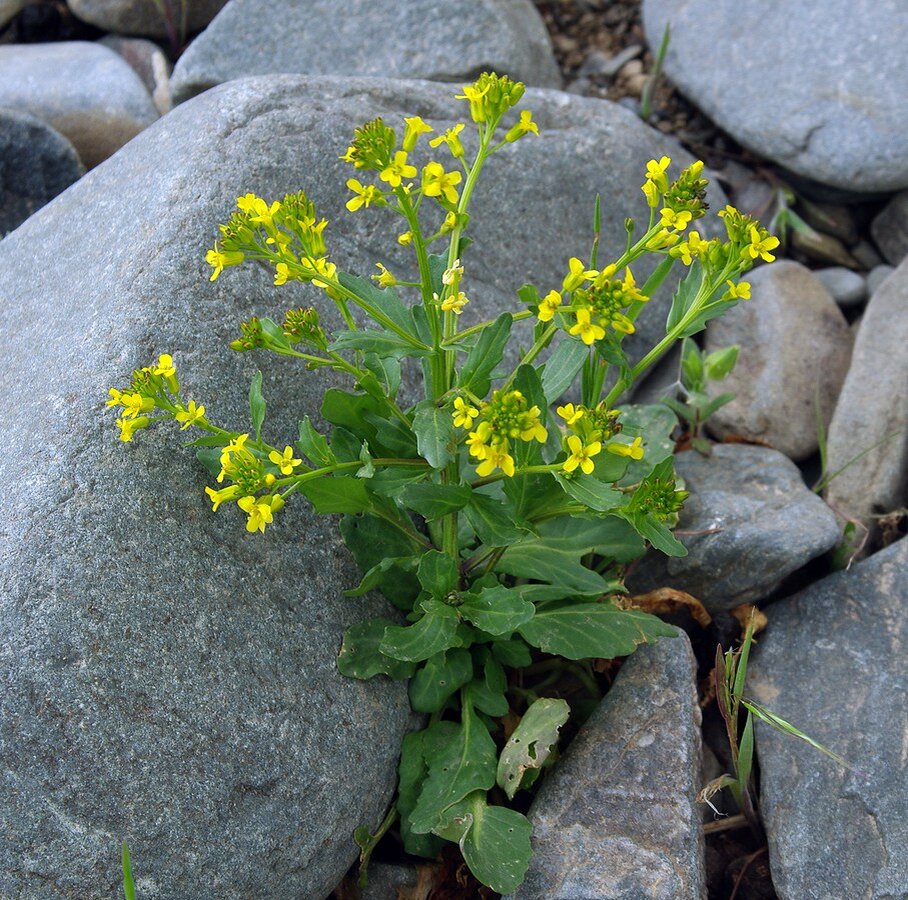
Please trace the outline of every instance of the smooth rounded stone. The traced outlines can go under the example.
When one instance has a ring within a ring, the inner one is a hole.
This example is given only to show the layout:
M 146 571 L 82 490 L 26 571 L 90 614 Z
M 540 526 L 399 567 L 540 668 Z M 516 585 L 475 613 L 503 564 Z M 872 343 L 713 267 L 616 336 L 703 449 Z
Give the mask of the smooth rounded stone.
M 887 278 L 895 271 L 895 267 L 890 265 L 883 264 L 875 267 L 867 274 L 866 281 L 868 296 L 872 296 Z
M 902 191 L 894 196 L 871 223 L 871 235 L 888 263 L 897 266 L 908 254 L 908 191 Z
M 28 113 L 45 121 L 69 139 L 87 168 L 93 168 L 158 118 L 158 113 L 148 92 L 135 72 L 117 53 L 97 43 L 76 41 L 45 44 L 0 46 L 0 106 Z
M 833 267 L 824 269 L 814 270 L 814 274 L 841 308 L 847 308 L 855 306 L 866 300 L 868 293 L 867 283 L 864 277 L 852 270 L 842 267 Z
M 287 308 L 316 303 L 329 330 L 339 323 L 320 291 L 295 283 L 276 289 L 269 273 L 255 266 L 228 271 L 212 285 L 203 256 L 239 196 L 251 190 L 270 198 L 306 187 L 330 223 L 326 238 L 333 257 L 346 270 L 367 275 L 386 248 L 391 270 L 410 271 L 411 255 L 394 240 L 400 224 L 383 210 L 346 211 L 348 167 L 339 160 L 355 127 L 379 114 L 391 123 L 417 113 L 440 127 L 466 112 L 451 85 L 385 80 L 273 76 L 225 84 L 174 110 L 0 243 L 0 325 L 5 375 L 0 386 L 0 478 L 28 488 L 3 493 L 1 521 L 9 532 L 0 546 L 0 640 L 7 688 L 0 698 L 0 762 L 9 773 L 0 785 L 0 896 L 19 896 L 57 882 L 64 897 L 107 900 L 118 889 L 118 841 L 126 835 L 156 900 L 323 897 L 336 885 L 357 854 L 349 835 L 359 824 L 377 825 L 390 798 L 407 706 L 403 685 L 340 679 L 334 661 L 344 627 L 377 609 L 340 597 L 357 576 L 330 520 L 314 518 L 300 502 L 289 503 L 264 539 L 248 537 L 235 509 L 212 514 L 203 494 L 204 477 L 177 435 L 141 433 L 129 447 L 120 445 L 102 402 L 109 388 L 161 352 L 172 352 L 191 395 L 228 427 L 248 428 L 248 378 L 260 366 L 269 407 L 266 435 L 289 440 L 302 413 L 316 414 L 327 375 L 291 369 L 274 357 L 231 354 L 225 346 L 249 315 L 279 316 Z M 514 292 L 526 280 L 560 284 L 568 258 L 589 248 L 593 200 L 598 191 L 625 213 L 646 214 L 640 180 L 647 158 L 664 154 L 689 161 L 677 145 L 613 104 L 530 89 L 526 99 L 545 136 L 510 145 L 491 160 L 470 219 L 477 250 L 464 257 L 474 302 L 463 312 L 465 324 L 518 306 Z M 602 257 L 623 252 L 623 214 L 604 219 Z M 608 168 L 589 163 L 594 153 L 615 160 Z
M 803 732 L 845 758 L 854 768 L 844 768 L 796 738 L 757 723 L 756 744 L 761 773 L 761 810 L 767 833 L 773 884 L 781 900 L 860 898 L 886 900 L 908 896 L 908 759 L 908 714 L 904 700 L 908 689 L 908 666 L 904 650 L 908 637 L 908 539 L 903 539 L 867 560 L 812 585 L 801 593 L 768 608 L 769 626 L 752 653 L 747 682 L 754 698 Z
M 871 242 L 865 238 L 861 238 L 856 244 L 848 249 L 853 259 L 863 268 L 869 270 L 885 262 L 877 250 Z
M 75 16 L 106 31 L 130 35 L 138 35 L 162 39 L 169 37 L 166 20 L 158 0 L 67 0 L 67 4 Z M 228 0 L 172 0 L 167 5 L 173 8 L 175 25 L 178 31 L 183 20 L 187 32 L 192 33 L 205 28 Z
M 824 425 L 828 425 L 837 397 L 848 370 L 852 340 L 844 315 L 820 281 L 804 265 L 784 260 L 757 268 L 745 276 L 752 286 L 752 299 L 742 302 L 706 327 L 706 351 L 737 344 L 741 348 L 734 372 L 710 389 L 715 393 L 733 392 L 737 397 L 713 415 L 706 425 L 719 438 L 730 436 L 765 442 L 795 460 L 803 460 L 818 449 L 817 426 L 818 410 Z
M 908 504 L 908 352 L 908 262 L 907 258 L 875 291 L 866 308 L 854 347 L 852 361 L 829 428 L 827 444 L 828 472 L 840 472 L 829 484 L 825 496 L 832 507 L 843 514 L 857 517 L 872 525 L 871 516 L 888 512 Z
M 701 784 L 701 714 L 696 691 L 696 665 L 687 636 L 681 631 L 677 638 L 663 638 L 653 645 L 641 646 L 623 665 L 611 689 L 553 769 L 549 771 L 528 813 L 533 826 L 533 855 L 526 879 L 510 900 L 699 900 L 705 893 L 701 821 L 696 796 Z
M 711 611 L 729 610 L 744 603 L 756 603 L 771 594 L 787 576 L 835 546 L 840 533 L 835 516 L 822 499 L 806 487 L 797 466 L 781 453 L 768 448 L 738 444 L 714 445 L 710 458 L 693 451 L 675 456 L 676 469 L 690 494 L 683 507 L 678 527 L 680 540 L 688 549 L 687 557 L 668 557 L 654 550 L 647 554 L 627 581 L 631 593 L 641 593 L 667 586 L 683 590 L 698 598 Z
M 665 73 L 702 111 L 746 147 L 810 179 L 854 191 L 884 191 L 908 187 L 908 133 L 903 126 L 908 110 L 908 70 L 904 65 L 904 37 L 908 30 L 908 6 L 901 0 L 828 0 L 822 3 L 792 3 L 788 0 L 767 0 L 758 4 L 742 4 L 736 0 L 643 0 L 643 20 L 651 49 L 658 48 L 666 25 L 671 22 L 671 39 L 664 63 Z
M 392 7 L 369 0 L 309 0 L 305 4 L 292 0 L 231 0 L 201 36 L 194 40 L 177 62 L 172 79 L 173 103 L 179 103 L 219 83 L 246 76 L 282 73 L 340 76 L 372 76 L 443 81 L 473 80 L 480 71 L 497 71 L 535 86 L 560 87 L 561 80 L 545 25 L 530 0 L 410 0 Z
M 68 140 L 44 122 L 27 114 L 0 108 L 0 238 L 12 231 L 36 211 L 76 181 L 85 172 L 76 152 Z
M 415 866 L 372 862 L 368 868 L 368 881 L 366 887 L 361 890 L 360 900 L 399 900 L 399 889 L 415 888 L 418 881 L 418 872 Z
M 12 20 L 25 6 L 25 0 L 0 0 L 0 28 L 2 28 Z
M 151 96 L 156 107 L 161 115 L 168 113 L 172 106 L 170 95 L 169 79 L 173 67 L 163 50 L 152 41 L 140 38 L 129 38 L 118 35 L 107 35 L 98 42 L 110 48 L 124 59 L 139 76 Z

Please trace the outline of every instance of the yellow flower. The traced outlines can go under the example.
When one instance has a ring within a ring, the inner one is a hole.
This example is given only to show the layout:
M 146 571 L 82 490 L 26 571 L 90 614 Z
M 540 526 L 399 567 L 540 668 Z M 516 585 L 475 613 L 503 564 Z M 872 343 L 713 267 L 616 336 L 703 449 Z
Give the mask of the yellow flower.
M 677 245 L 671 249 L 670 255 L 681 259 L 684 265 L 688 266 L 692 264 L 693 259 L 702 257 L 710 250 L 710 241 L 702 239 L 697 231 L 691 231 L 686 242 Z
M 460 397 L 456 397 L 454 401 L 455 410 L 453 414 L 453 423 L 455 427 L 459 427 L 467 430 L 471 427 L 475 418 L 479 415 L 479 411 Z
M 500 468 L 505 475 L 509 477 L 513 477 L 515 472 L 515 462 L 513 458 L 507 451 L 507 444 L 493 446 L 488 449 L 484 458 L 477 468 L 476 471 L 479 476 L 484 477 L 491 475 L 496 468 Z
M 552 290 L 540 301 L 537 314 L 540 322 L 547 322 L 552 320 L 556 311 L 562 300 L 562 294 L 557 291 Z
M 136 431 L 148 427 L 151 420 L 147 417 L 144 416 L 140 417 L 127 419 L 123 418 L 118 418 L 115 423 L 120 430 L 120 439 L 124 442 L 131 442 L 133 436 Z
M 463 131 L 465 125 L 460 123 L 448 129 L 443 134 L 429 141 L 431 148 L 436 148 L 443 143 L 447 144 L 453 157 L 458 159 L 464 157 L 464 149 L 458 135 Z
M 727 283 L 729 287 L 728 296 L 733 299 L 751 299 L 751 285 L 747 282 L 739 282 L 737 285 L 729 279 Z
M 518 122 L 513 125 L 506 134 L 505 139 L 509 143 L 517 140 L 529 133 L 539 136 L 538 124 L 532 121 L 532 113 L 528 110 L 521 110 Z
M 418 116 L 403 119 L 406 127 L 403 142 L 403 149 L 407 152 L 412 151 L 417 142 L 419 135 L 432 132 L 433 128 L 425 122 Z
M 462 179 L 461 173 L 457 171 L 446 172 L 441 164 L 436 162 L 430 162 L 423 170 L 423 189 L 426 196 L 433 197 L 444 197 L 449 203 L 457 203 L 458 195 L 455 185 L 459 184 Z
M 105 404 L 108 409 L 116 406 L 121 405 L 121 399 L 124 393 L 112 387 L 108 392 L 110 397 Z
M 780 243 L 779 239 L 767 233 L 765 238 L 761 238 L 760 232 L 756 226 L 751 226 L 748 232 L 751 243 L 747 246 L 746 250 L 753 259 L 761 258 L 767 262 L 772 262 L 776 258 L 770 251 L 778 247 Z
M 216 490 L 210 487 L 205 487 L 205 492 L 209 497 L 213 505 L 213 511 L 216 511 L 222 503 L 227 502 L 236 498 L 241 494 L 241 488 L 237 485 L 232 485 L 220 490 Z
M 333 279 L 336 273 L 336 265 L 328 261 L 327 258 L 318 258 L 314 259 L 304 258 L 301 261 L 304 266 L 317 274 Z M 330 287 L 326 282 L 312 277 L 312 283 L 314 286 L 326 289 Z
M 692 215 L 689 211 L 683 211 L 677 212 L 667 207 L 660 210 L 661 218 L 661 225 L 666 228 L 673 228 L 679 230 L 684 230 L 691 221 Z
M 185 408 L 179 408 L 175 414 L 176 421 L 184 423 L 181 428 L 182 431 L 204 418 L 205 408 L 203 405 L 197 406 L 194 400 L 190 400 Z
M 355 211 L 364 206 L 368 208 L 371 203 L 375 202 L 381 198 L 381 191 L 374 185 L 364 185 L 356 179 L 352 178 L 346 182 L 346 186 L 357 195 L 347 201 L 346 206 L 349 211 Z
M 455 294 L 449 296 L 442 301 L 441 305 L 441 309 L 445 311 L 452 311 L 458 316 L 461 314 L 464 307 L 469 301 L 463 291 L 459 291 Z
M 176 371 L 171 355 L 167 354 L 160 354 L 157 366 L 152 367 L 153 374 L 167 378 L 174 376 Z
M 124 393 L 120 395 L 119 403 L 124 409 L 123 418 L 136 418 L 140 413 L 152 411 L 155 407 L 155 402 L 153 398 L 149 397 L 144 397 L 138 393 Z
M 575 424 L 584 414 L 584 410 L 582 406 L 575 407 L 571 402 L 563 406 L 557 407 L 556 411 L 562 418 L 568 426 Z
M 670 157 L 662 156 L 658 162 L 654 158 L 647 163 L 646 172 L 646 178 L 653 183 L 660 192 L 664 193 L 668 186 L 668 181 L 666 173 L 671 161 Z
M 519 435 L 522 441 L 530 441 L 534 439 L 541 443 L 545 443 L 547 439 L 547 431 L 541 423 L 539 419 L 540 411 L 538 406 L 533 406 L 527 413 L 523 423 L 523 427 Z
M 584 281 L 596 278 L 599 273 L 595 270 L 585 270 L 584 265 L 580 259 L 572 257 L 569 261 L 569 271 L 563 281 L 563 291 L 572 291 L 579 287 Z
M 658 206 L 661 195 L 657 186 L 652 180 L 647 179 L 644 183 L 641 188 L 645 195 L 648 207 L 655 209 Z
M 568 446 L 571 452 L 563 464 L 564 471 L 570 473 L 580 467 L 583 473 L 590 474 L 594 471 L 595 464 L 591 459 L 602 451 L 602 443 L 597 440 L 585 446 L 578 436 L 573 435 L 567 438 Z
M 208 251 L 205 258 L 207 263 L 213 267 L 214 271 L 210 277 L 210 281 L 215 281 L 219 276 L 225 267 L 229 267 L 241 263 L 244 259 L 244 254 L 239 251 L 221 251 L 216 241 L 214 248 Z
M 282 453 L 275 451 L 269 452 L 269 460 L 279 468 L 280 472 L 284 475 L 291 475 L 294 469 L 302 464 L 302 459 L 293 457 L 293 448 L 287 445 Z
M 411 231 L 407 231 L 402 233 L 398 236 L 397 241 L 401 246 L 409 246 L 412 242 L 413 236 Z
M 638 436 L 633 440 L 632 444 L 612 443 L 608 444 L 606 448 L 609 452 L 619 456 L 630 457 L 631 459 L 638 460 L 642 459 L 644 455 L 644 450 L 642 444 L 642 438 Z
M 397 151 L 392 161 L 379 175 L 380 179 L 386 182 L 392 187 L 398 187 L 401 183 L 402 179 L 414 178 L 417 173 L 417 167 L 407 164 L 407 153 L 404 151 Z
M 593 344 L 597 340 L 604 338 L 605 334 L 605 330 L 601 326 L 591 323 L 589 310 L 580 308 L 577 312 L 577 321 L 575 325 L 570 328 L 569 333 L 573 335 L 579 335 L 582 341 L 588 346 Z
M 376 281 L 381 287 L 388 287 L 396 285 L 398 281 L 394 275 L 381 263 L 377 263 L 375 264 L 381 274 L 372 276 L 372 279 Z
M 285 284 L 290 276 L 290 271 L 288 265 L 282 262 L 275 265 L 275 272 L 274 285 L 277 286 Z
M 461 264 L 461 261 L 458 257 L 451 266 L 443 272 L 442 279 L 443 284 L 448 285 L 453 285 L 459 282 L 464 272 L 464 268 Z
M 477 427 L 476 431 L 469 434 L 466 443 L 469 449 L 470 455 L 483 460 L 490 449 L 488 442 L 492 434 L 492 429 L 488 422 L 481 422 Z
M 679 235 L 665 228 L 661 228 L 646 244 L 646 249 L 651 250 L 656 250 L 668 248 L 677 243 L 679 239 Z
M 251 533 L 258 531 L 264 533 L 266 525 L 273 521 L 273 511 L 281 507 L 273 502 L 281 499 L 277 497 L 258 499 L 252 495 L 241 498 L 237 501 L 238 505 L 248 516 L 246 530 Z M 284 505 L 282 499 L 280 505 Z

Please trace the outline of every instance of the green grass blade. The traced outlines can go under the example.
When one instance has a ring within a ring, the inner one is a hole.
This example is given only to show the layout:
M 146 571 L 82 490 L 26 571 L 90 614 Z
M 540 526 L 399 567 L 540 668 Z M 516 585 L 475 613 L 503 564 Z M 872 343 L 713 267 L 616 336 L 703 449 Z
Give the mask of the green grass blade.
M 136 895 L 131 866 L 131 859 L 130 854 L 126 840 L 123 840 L 121 858 L 123 877 L 123 887 L 125 900 L 136 900 Z

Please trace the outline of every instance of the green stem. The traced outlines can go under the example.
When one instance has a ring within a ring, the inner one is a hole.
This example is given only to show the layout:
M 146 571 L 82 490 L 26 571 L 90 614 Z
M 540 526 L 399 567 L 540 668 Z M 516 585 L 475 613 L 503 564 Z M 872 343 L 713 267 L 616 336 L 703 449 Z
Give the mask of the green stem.
M 523 365 L 531 363 L 548 345 L 557 330 L 557 325 L 552 322 L 544 331 L 528 351 L 526 352 L 519 365 Z M 518 365 L 512 373 L 501 387 L 501 391 L 504 392 L 508 390 L 516 377 Z

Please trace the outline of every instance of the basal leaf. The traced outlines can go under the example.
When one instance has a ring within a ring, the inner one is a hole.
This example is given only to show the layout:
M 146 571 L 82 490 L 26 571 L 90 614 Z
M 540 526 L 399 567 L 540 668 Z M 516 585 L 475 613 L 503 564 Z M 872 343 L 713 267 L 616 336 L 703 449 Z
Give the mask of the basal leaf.
M 412 832 L 410 818 L 412 812 L 416 805 L 428 769 L 424 760 L 425 745 L 428 728 L 420 731 L 408 733 L 403 739 L 400 761 L 398 766 L 399 780 L 396 806 L 401 818 L 401 834 L 406 852 L 420 857 L 433 858 L 439 853 L 442 841 L 432 834 L 416 834 Z M 453 723 L 437 723 L 433 728 L 441 726 L 458 727 Z
M 474 491 L 469 503 L 463 510 L 467 521 L 482 543 L 492 547 L 509 545 L 519 540 L 527 534 L 530 529 L 529 524 L 519 520 L 508 511 L 510 504 L 491 496 Z
M 424 602 L 425 615 L 414 624 L 407 626 L 392 625 L 387 628 L 380 644 L 380 651 L 399 660 L 416 662 L 424 660 L 438 653 L 460 644 L 457 634 L 459 619 L 455 610 L 450 606 L 434 600 Z
M 409 694 L 411 705 L 414 711 L 424 713 L 434 713 L 442 709 L 448 698 L 473 679 L 472 657 L 468 649 L 454 648 L 430 657 L 418 670 L 409 685 Z
M 369 679 L 381 673 L 395 679 L 410 678 L 415 668 L 414 664 L 389 657 L 380 651 L 379 647 L 386 629 L 395 624 L 388 619 L 376 618 L 350 627 L 345 634 L 342 646 L 337 661 L 338 669 L 343 675 L 359 679 Z
M 318 514 L 341 513 L 355 514 L 367 511 L 374 506 L 363 481 L 353 476 L 345 476 L 331 475 L 300 483 L 298 491 L 308 498 Z
M 473 492 L 468 485 L 424 483 L 406 485 L 397 495 L 404 506 L 417 512 L 426 520 L 430 521 L 460 510 L 470 502 Z
M 426 551 L 420 558 L 417 573 L 420 583 L 425 591 L 431 596 L 437 599 L 441 599 L 457 588 L 459 579 L 459 568 L 456 560 L 446 553 L 434 550 Z
M 441 469 L 453 458 L 454 428 L 451 413 L 447 408 L 440 408 L 430 402 L 425 402 L 417 407 L 413 422 L 413 430 L 416 435 L 418 452 L 434 469 Z
M 570 706 L 562 699 L 539 698 L 530 706 L 502 750 L 497 767 L 497 783 L 505 792 L 509 799 L 513 799 L 527 770 L 542 768 L 557 743 L 560 729 L 570 717 Z
M 406 557 L 386 557 L 366 572 L 357 587 L 343 592 L 348 597 L 359 597 L 371 590 L 381 586 L 388 580 L 392 580 L 398 583 L 403 579 L 412 579 L 415 586 L 414 595 L 420 590 L 412 574 L 416 567 L 417 559 L 413 556 Z
M 523 599 L 519 588 L 510 588 L 499 585 L 494 587 L 484 588 L 478 593 L 469 593 L 465 595 L 463 601 L 458 608 L 460 614 L 475 625 L 491 635 L 509 635 L 533 616 L 535 609 L 533 604 Z

